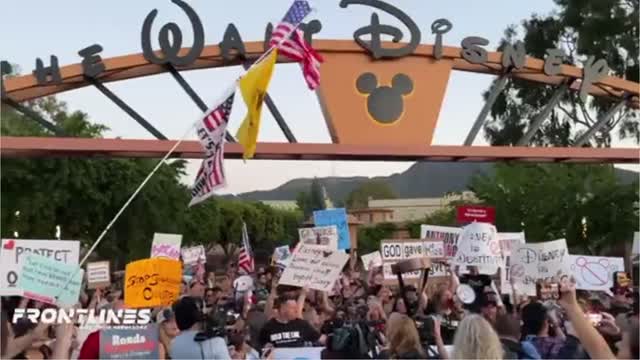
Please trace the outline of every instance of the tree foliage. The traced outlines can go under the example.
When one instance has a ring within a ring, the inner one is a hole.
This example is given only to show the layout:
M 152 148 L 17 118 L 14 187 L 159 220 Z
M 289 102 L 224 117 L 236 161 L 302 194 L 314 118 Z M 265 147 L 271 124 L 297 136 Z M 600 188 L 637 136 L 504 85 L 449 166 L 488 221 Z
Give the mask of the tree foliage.
M 367 208 L 369 199 L 393 199 L 397 197 L 387 182 L 378 180 L 368 180 L 352 191 L 347 197 L 346 204 L 348 208 L 353 209 Z
M 513 25 L 508 27 L 498 49 L 502 50 L 507 43 L 513 43 L 519 39 L 524 41 L 527 55 L 542 59 L 546 56 L 546 49 L 559 47 L 567 53 L 566 64 L 581 64 L 591 57 L 606 59 L 613 75 L 638 83 L 640 57 L 639 53 L 638 0 L 554 0 L 558 9 L 546 16 L 535 15 L 523 21 L 520 29 Z M 544 86 L 520 79 L 510 78 L 492 109 L 490 119 L 485 127 L 485 136 L 494 145 L 515 145 L 524 134 L 528 125 L 550 100 L 557 86 Z M 533 144 L 567 146 L 615 104 L 613 100 L 591 97 L 584 103 L 575 91 L 567 91 L 533 139 Z M 609 131 L 617 127 L 619 138 L 631 138 L 640 143 L 639 119 L 637 110 L 626 108 L 610 120 L 601 133 L 591 139 L 591 146 L 610 146 L 612 140 Z M 488 90 L 483 96 L 488 97 Z
M 494 177 L 484 176 L 474 177 L 471 186 L 477 197 L 490 204 L 496 206 L 496 225 L 500 231 L 525 231 L 528 242 L 538 242 L 566 238 L 569 246 L 590 253 L 596 254 L 607 247 L 628 240 L 631 233 L 638 228 L 638 219 L 634 211 L 634 203 L 638 197 L 638 183 L 627 185 L 618 184 L 611 165 L 550 165 L 542 164 L 520 165 L 497 164 Z
M 325 194 L 322 186 L 320 182 L 317 178 L 314 178 L 310 184 L 310 188 L 308 192 L 299 192 L 296 198 L 296 203 L 298 207 L 303 213 L 304 217 L 306 218 L 310 217 L 313 213 L 313 211 L 326 209 Z
M 3 158 L 1 178 L 1 236 L 11 238 L 16 231 L 20 238 L 49 239 L 54 237 L 56 225 L 61 226 L 62 238 L 80 240 L 83 248 L 89 248 L 132 193 L 158 162 L 154 159 L 105 159 L 40 157 L 31 159 Z M 161 167 L 109 231 L 96 250 L 98 258 L 111 260 L 113 269 L 121 269 L 127 261 L 148 257 L 154 232 L 182 233 L 184 245 L 203 244 L 209 249 L 219 243 L 229 256 L 241 241 L 242 220 L 246 222 L 255 253 L 266 259 L 276 244 L 290 244 L 297 236 L 297 228 L 302 219 L 300 213 L 274 209 L 263 204 L 231 201 L 214 198 L 191 208 L 187 207 L 190 196 L 189 189 L 179 181 L 185 171 L 185 161 L 175 160 Z M 65 104 L 51 97 L 28 104 L 31 108 L 64 129 L 68 135 L 78 137 L 102 137 L 106 127 L 89 121 L 87 114 L 80 112 L 68 113 Z M 22 136 L 51 136 L 48 132 L 12 109 L 2 107 L 1 135 Z

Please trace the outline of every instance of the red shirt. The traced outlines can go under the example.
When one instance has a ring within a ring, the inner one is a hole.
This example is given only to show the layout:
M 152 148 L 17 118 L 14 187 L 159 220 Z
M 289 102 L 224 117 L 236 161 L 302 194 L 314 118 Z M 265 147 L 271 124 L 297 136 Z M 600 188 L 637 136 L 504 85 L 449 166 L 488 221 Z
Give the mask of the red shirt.
M 100 351 L 100 332 L 99 330 L 89 334 L 84 342 L 81 347 L 78 359 L 99 359 Z

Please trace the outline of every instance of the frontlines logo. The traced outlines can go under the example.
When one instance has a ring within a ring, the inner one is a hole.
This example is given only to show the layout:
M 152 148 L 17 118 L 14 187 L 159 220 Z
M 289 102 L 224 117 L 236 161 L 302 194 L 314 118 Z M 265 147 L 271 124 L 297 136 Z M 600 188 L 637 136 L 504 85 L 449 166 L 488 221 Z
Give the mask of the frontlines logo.
M 27 318 L 31 323 L 60 324 L 71 323 L 78 324 L 82 327 L 93 327 L 97 325 L 115 326 L 142 325 L 148 325 L 151 321 L 151 309 L 119 309 L 121 310 L 105 309 L 98 310 L 90 309 L 56 309 L 52 308 L 42 309 L 33 308 L 21 309 L 15 309 L 12 321 L 15 325 L 20 319 Z

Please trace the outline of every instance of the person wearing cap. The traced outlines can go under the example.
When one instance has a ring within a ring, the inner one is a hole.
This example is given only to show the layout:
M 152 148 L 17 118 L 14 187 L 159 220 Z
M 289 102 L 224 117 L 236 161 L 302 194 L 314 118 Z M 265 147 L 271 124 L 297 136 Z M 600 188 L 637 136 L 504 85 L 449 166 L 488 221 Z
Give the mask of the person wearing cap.
M 174 314 L 171 308 L 168 307 L 161 310 L 156 316 L 156 323 L 158 324 L 159 332 L 160 354 L 159 354 L 161 359 L 170 359 L 171 342 L 179 333 Z

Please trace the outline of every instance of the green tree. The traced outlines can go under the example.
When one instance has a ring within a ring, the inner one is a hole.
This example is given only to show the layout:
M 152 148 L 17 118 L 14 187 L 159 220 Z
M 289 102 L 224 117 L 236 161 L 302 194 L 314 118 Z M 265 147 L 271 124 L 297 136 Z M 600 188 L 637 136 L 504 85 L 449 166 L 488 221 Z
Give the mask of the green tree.
M 387 182 L 378 180 L 368 180 L 352 191 L 348 196 L 346 202 L 347 207 L 351 209 L 367 208 L 369 199 L 393 199 L 397 197 Z
M 546 16 L 534 15 L 522 22 L 521 31 L 514 25 L 508 27 L 498 49 L 502 50 L 507 43 L 513 43 L 519 39 L 524 41 L 528 55 L 538 58 L 544 58 L 546 49 L 560 47 L 567 53 L 567 64 L 580 64 L 590 56 L 606 59 L 614 75 L 638 83 L 640 57 L 639 53 L 638 0 L 554 0 L 557 7 L 551 14 Z M 532 120 L 550 100 L 557 86 L 543 86 L 519 79 L 510 78 L 492 109 L 490 118 L 485 127 L 485 136 L 494 145 L 514 145 L 521 139 Z M 609 99 L 589 97 L 584 103 L 575 91 L 567 91 L 533 139 L 533 143 L 539 145 L 567 146 L 597 121 L 615 103 Z M 639 119 L 637 110 L 625 108 L 608 123 L 602 132 L 591 138 L 591 146 L 610 146 L 612 140 L 609 131 L 617 127 L 619 138 L 631 138 L 640 143 Z M 483 96 L 488 97 L 488 90 Z
M 309 192 L 299 192 L 296 198 L 296 203 L 298 207 L 302 212 L 305 218 L 310 217 L 315 210 L 324 210 L 326 207 L 324 190 L 318 179 L 314 178 L 311 182 Z
M 558 165 L 535 164 L 519 165 L 501 164 L 496 166 L 495 176 L 479 176 L 472 180 L 472 189 L 481 200 L 496 206 L 496 226 L 502 231 L 525 231 L 529 242 L 548 241 L 566 237 L 569 246 L 585 252 L 595 254 L 626 239 L 638 226 L 638 217 L 633 213 L 634 203 L 638 197 L 638 183 L 627 185 L 618 184 L 612 167 L 608 165 Z

